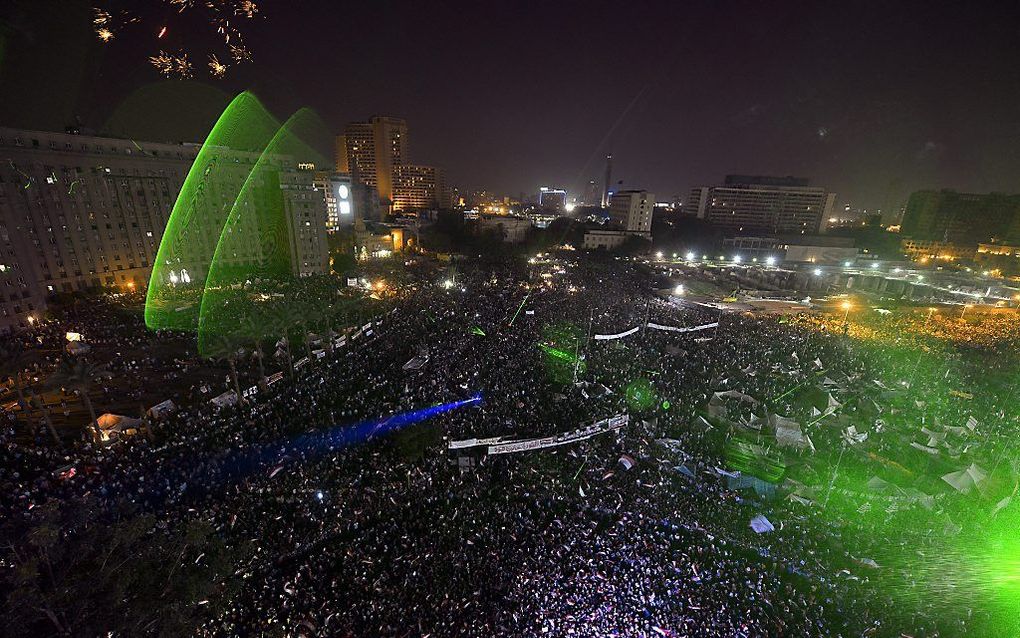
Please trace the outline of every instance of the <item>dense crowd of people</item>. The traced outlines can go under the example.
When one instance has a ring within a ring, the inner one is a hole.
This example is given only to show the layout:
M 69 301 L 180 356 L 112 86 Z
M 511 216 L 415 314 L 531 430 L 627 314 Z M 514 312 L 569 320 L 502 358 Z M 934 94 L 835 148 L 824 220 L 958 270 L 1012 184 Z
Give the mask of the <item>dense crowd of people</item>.
M 457 269 L 454 282 L 418 280 L 388 306 L 358 317 L 332 345 L 322 344 L 306 364 L 237 406 L 215 406 L 209 393 L 193 389 L 179 397 L 179 410 L 142 435 L 102 448 L 81 440 L 58 448 L 42 436 L 27 442 L 9 421 L 0 452 L 0 500 L 11 547 L 20 545 L 49 505 L 87 501 L 100 513 L 131 510 L 153 516 L 160 530 L 180 529 L 201 520 L 225 546 L 247 548 L 201 605 L 197 636 L 758 636 L 963 635 L 991 619 L 978 607 L 929 598 L 896 547 L 937 548 L 945 535 L 924 536 L 935 520 L 964 529 L 981 524 L 972 498 L 926 479 L 933 461 L 909 445 L 919 428 L 958 427 L 974 416 L 981 426 L 964 428 L 971 452 L 940 451 L 937 462 L 963 466 L 974 457 L 989 465 L 1005 451 L 1015 419 L 1002 396 L 970 392 L 982 382 L 960 362 L 894 356 L 810 319 L 726 314 L 711 306 L 654 296 L 649 277 L 626 262 L 560 256 L 531 261 L 472 261 Z M 91 340 L 142 344 L 169 339 L 182 347 L 117 365 L 116 374 L 179 379 L 203 364 L 179 332 L 147 333 L 138 317 L 119 314 L 82 329 Z M 458 459 L 443 444 L 447 439 L 548 436 L 626 412 L 631 421 L 619 431 L 553 450 Z M 784 467 L 780 481 L 741 482 L 755 472 L 733 468 L 732 447 L 741 439 Z M 17 609 L 6 599 L 7 617 L 31 620 L 22 633 L 90 633 L 58 612 Z M 868 492 L 872 472 L 893 483 L 893 468 L 903 468 L 905 485 L 928 498 Z M 18 337 L 26 347 L 60 341 L 67 325 L 56 320 Z M 427 419 L 399 418 L 427 407 L 458 404 Z M 719 325 L 688 334 L 652 329 L 647 322 L 678 327 Z M 792 421 L 802 435 L 791 441 L 776 434 Z M 774 528 L 759 534 L 749 523 L 764 515 Z M 594 339 L 635 328 L 639 331 L 618 339 Z M 194 548 L 186 559 L 201 566 L 204 554 Z

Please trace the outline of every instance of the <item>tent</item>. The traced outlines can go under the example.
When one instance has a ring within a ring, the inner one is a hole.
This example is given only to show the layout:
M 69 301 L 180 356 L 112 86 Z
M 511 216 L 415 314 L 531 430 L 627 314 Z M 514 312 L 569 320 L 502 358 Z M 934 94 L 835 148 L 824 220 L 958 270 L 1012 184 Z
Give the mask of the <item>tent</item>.
M 236 404 L 239 399 L 234 391 L 227 391 L 213 398 L 210 402 L 220 408 Z
M 96 429 L 98 438 L 101 442 L 111 442 L 123 437 L 136 434 L 141 423 L 140 419 L 109 413 L 104 413 L 98 417 L 91 425 Z
M 940 478 L 962 494 L 968 494 L 976 490 L 981 490 L 983 485 L 987 480 L 987 472 L 977 465 L 972 463 L 968 468 L 959 471 L 946 474 Z
M 176 406 L 172 400 L 168 399 L 149 408 L 147 413 L 151 418 L 159 419 L 174 413 L 176 410 Z
M 774 531 L 775 529 L 773 524 L 763 515 L 758 515 L 751 519 L 750 524 L 751 529 L 757 533 L 761 534 Z

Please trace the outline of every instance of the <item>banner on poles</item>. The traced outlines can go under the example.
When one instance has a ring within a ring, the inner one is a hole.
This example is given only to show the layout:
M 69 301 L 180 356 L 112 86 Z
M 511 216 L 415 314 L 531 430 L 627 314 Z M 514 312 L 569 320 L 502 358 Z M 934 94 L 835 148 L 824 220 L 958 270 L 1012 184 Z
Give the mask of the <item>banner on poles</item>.
M 600 421 L 586 427 L 545 437 L 519 440 L 506 440 L 502 437 L 473 438 L 448 442 L 448 451 L 476 448 L 484 448 L 487 454 L 504 454 L 535 450 L 573 443 L 591 438 L 597 435 L 620 429 L 629 423 L 629 414 L 620 414 Z
M 595 340 L 613 340 L 623 338 L 631 335 L 637 332 L 641 328 L 638 326 L 626 331 L 620 333 L 614 334 L 606 334 L 608 335 L 596 334 L 594 336 Z
M 689 327 L 682 327 L 668 326 L 650 322 L 646 324 L 648 328 L 659 330 L 684 333 L 687 332 L 695 332 L 718 327 L 720 322 L 714 322 L 697 326 Z

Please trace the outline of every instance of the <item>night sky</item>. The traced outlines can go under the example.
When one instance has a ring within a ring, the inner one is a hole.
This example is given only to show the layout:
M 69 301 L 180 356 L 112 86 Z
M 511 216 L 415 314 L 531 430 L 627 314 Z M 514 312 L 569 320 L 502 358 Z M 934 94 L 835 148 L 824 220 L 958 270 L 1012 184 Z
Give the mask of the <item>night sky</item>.
M 135 31 L 102 45 L 92 32 L 90 2 L 66 0 L 0 1 L 0 125 L 57 130 L 78 118 L 88 128 L 151 140 L 200 140 L 231 95 L 251 88 L 280 117 L 308 105 L 338 132 L 346 122 L 384 113 L 408 119 L 412 161 L 446 167 L 452 185 L 517 195 L 549 184 L 579 191 L 589 179 L 601 179 L 604 154 L 614 153 L 614 177 L 668 199 L 695 184 L 719 182 L 727 172 L 801 175 L 838 193 L 839 201 L 869 208 L 898 208 L 912 189 L 939 187 L 978 191 L 1020 192 L 1020 11 L 1016 3 L 784 2 L 428 2 L 263 0 L 263 17 L 246 28 L 254 62 L 230 71 L 226 79 L 163 80 L 145 60 L 160 47 L 150 32 Z M 200 58 L 215 41 L 200 22 L 191 28 L 166 34 L 166 46 L 185 46 Z

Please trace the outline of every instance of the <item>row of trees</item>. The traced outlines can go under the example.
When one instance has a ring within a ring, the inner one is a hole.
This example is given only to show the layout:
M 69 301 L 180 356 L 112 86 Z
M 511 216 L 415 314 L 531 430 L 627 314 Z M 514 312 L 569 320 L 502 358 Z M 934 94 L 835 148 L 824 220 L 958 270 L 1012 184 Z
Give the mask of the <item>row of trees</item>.
M 45 400 L 45 393 L 58 387 L 72 390 L 79 396 L 90 417 L 90 426 L 93 430 L 94 438 L 98 437 L 97 415 L 90 394 L 98 382 L 111 376 L 103 367 L 90 362 L 85 356 L 74 356 L 67 354 L 62 357 L 54 374 L 38 387 L 31 383 L 31 376 L 24 371 L 25 350 L 17 341 L 11 341 L 0 348 L 0 360 L 4 369 L 9 371 L 8 382 L 17 394 L 19 408 L 33 433 L 40 427 L 45 427 L 57 445 L 61 445 L 61 439 L 53 423 L 50 409 Z

